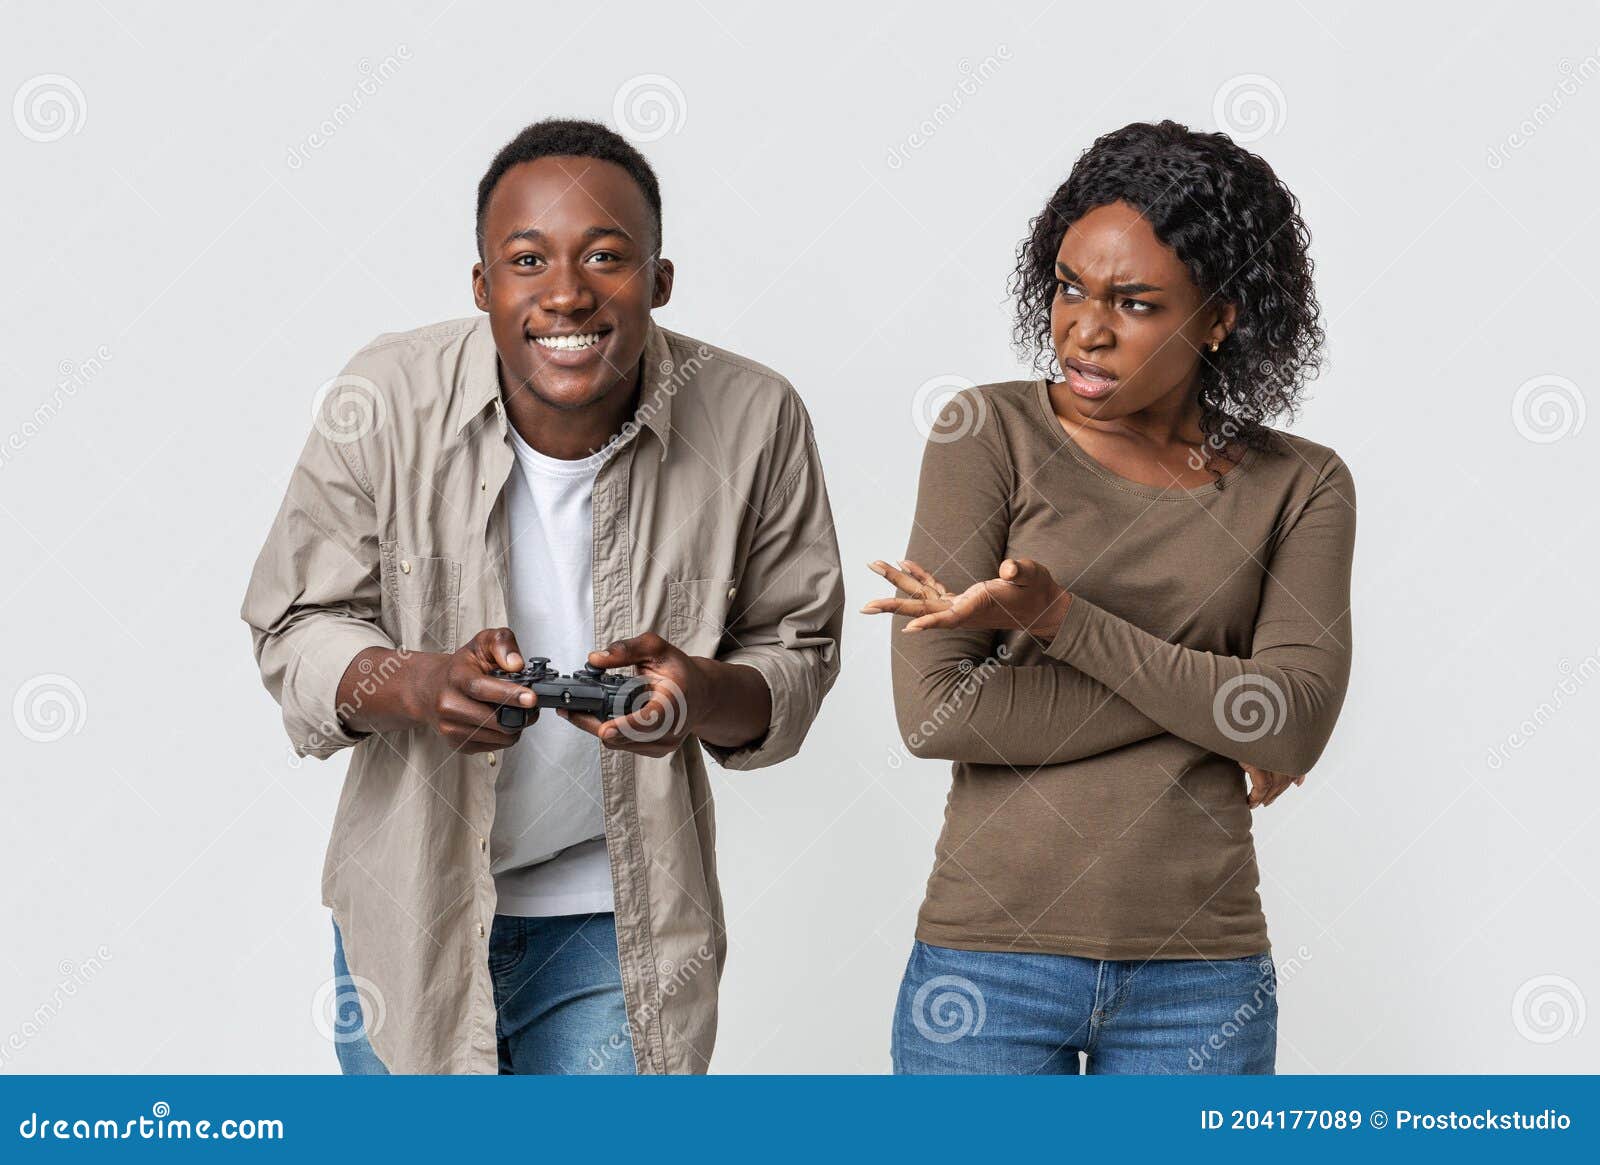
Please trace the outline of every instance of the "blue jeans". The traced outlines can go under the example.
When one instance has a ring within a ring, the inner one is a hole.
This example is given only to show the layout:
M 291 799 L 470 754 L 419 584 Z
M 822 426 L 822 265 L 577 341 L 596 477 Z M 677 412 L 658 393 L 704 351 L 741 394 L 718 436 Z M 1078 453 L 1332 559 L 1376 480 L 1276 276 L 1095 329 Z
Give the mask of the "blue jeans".
M 497 1012 L 496 1025 L 500 1074 L 634 1074 L 635 1066 L 620 977 L 613 913 L 533 918 L 495 915 L 487 954 Z M 389 1074 L 367 1039 L 357 983 L 349 975 L 338 925 L 334 923 L 335 1047 L 343 1074 Z
M 1082 1053 L 1092 1074 L 1273 1074 L 1276 1048 L 1276 972 L 1270 951 L 1237 959 L 1105 960 L 1050 954 L 956 950 L 915 941 L 903 979 L 893 1023 L 891 1052 L 895 1074 L 1079 1074 Z

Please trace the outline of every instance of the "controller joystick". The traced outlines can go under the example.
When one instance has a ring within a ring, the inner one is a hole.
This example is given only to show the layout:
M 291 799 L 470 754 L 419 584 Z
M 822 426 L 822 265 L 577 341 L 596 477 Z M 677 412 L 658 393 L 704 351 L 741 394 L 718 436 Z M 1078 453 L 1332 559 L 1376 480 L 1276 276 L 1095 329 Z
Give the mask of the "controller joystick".
M 612 674 L 586 663 L 571 675 L 563 675 L 551 668 L 547 657 L 525 657 L 525 667 L 519 671 L 492 670 L 492 675 L 533 690 L 538 700 L 533 709 L 511 704 L 498 706 L 497 721 L 503 729 L 514 731 L 523 728 L 540 708 L 548 706 L 593 714 L 606 721 L 635 712 L 647 702 L 652 690 L 643 677 Z

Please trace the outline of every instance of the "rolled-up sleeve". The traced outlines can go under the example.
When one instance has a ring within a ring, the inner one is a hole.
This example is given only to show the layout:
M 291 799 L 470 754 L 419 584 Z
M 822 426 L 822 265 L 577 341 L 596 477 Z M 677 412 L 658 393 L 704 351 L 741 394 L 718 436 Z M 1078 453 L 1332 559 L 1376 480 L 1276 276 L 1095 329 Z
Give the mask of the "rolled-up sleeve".
M 250 579 L 240 614 L 251 630 L 255 655 L 265 687 L 281 706 L 284 727 L 297 755 L 326 758 L 370 734 L 350 732 L 340 720 L 337 704 L 338 684 L 354 656 L 369 647 L 396 647 L 378 623 L 381 602 L 378 530 L 371 486 L 356 443 L 335 441 L 313 425 Z
M 761 673 L 771 693 L 771 717 L 767 732 L 755 742 L 733 749 L 701 743 L 724 768 L 742 770 L 773 765 L 796 754 L 839 670 L 844 593 L 836 536 L 821 464 L 810 420 L 797 394 L 788 389 L 772 444 L 777 464 L 756 519 L 755 534 L 741 568 L 739 596 L 718 659 L 725 663 L 748 665 Z

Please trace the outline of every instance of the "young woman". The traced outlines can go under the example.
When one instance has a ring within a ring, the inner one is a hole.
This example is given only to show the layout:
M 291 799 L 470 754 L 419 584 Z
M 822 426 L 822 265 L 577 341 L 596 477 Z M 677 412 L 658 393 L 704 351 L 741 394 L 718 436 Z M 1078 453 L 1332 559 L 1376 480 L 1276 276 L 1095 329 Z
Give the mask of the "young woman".
M 1276 972 L 1258 892 L 1250 813 L 1305 779 L 1326 745 L 1345 696 L 1351 657 L 1349 594 L 1356 511 L 1351 473 L 1333 449 L 1266 426 L 1296 406 L 1322 346 L 1306 230 L 1295 199 L 1266 163 L 1226 138 L 1170 123 L 1130 125 L 1097 140 L 1050 199 L 1018 253 L 1016 337 L 1046 377 L 969 389 L 950 401 L 926 446 L 907 560 L 871 564 L 898 592 L 863 609 L 894 614 L 892 675 L 900 730 L 914 756 L 953 759 L 953 786 L 894 1020 L 892 1050 L 896 1072 L 1271 1073 L 1276 1063 Z

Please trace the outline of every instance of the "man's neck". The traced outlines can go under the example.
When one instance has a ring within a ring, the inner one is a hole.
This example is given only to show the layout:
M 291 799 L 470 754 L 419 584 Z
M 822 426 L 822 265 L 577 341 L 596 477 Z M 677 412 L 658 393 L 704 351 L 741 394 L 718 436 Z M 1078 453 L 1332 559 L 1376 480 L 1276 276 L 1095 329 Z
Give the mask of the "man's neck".
M 612 440 L 636 411 L 641 379 L 639 368 L 635 368 L 632 376 L 589 405 L 569 409 L 557 408 L 542 400 L 527 384 L 511 392 L 505 391 L 506 379 L 501 365 L 500 374 L 508 421 L 529 446 L 548 457 L 563 460 L 578 460 L 597 452 Z

